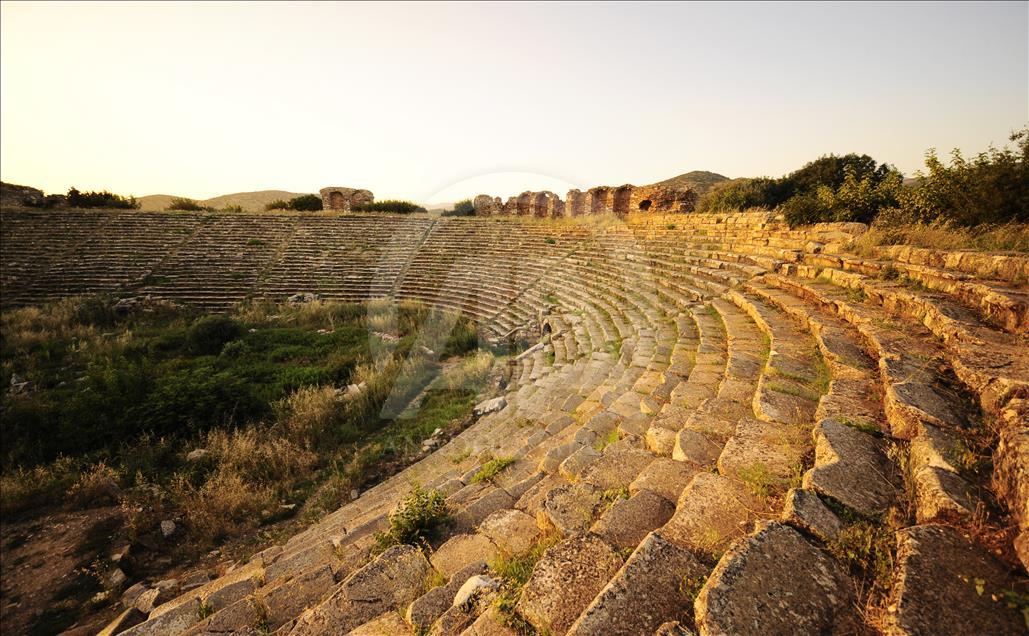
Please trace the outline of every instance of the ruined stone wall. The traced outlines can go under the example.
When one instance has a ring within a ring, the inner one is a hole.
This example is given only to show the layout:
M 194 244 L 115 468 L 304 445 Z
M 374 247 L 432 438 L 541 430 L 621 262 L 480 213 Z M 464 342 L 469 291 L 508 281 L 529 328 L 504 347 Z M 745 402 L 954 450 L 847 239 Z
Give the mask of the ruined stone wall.
M 540 218 L 571 217 L 586 215 L 614 214 L 624 216 L 633 213 L 655 214 L 686 213 L 694 211 L 698 196 L 694 190 L 687 188 L 675 188 L 663 186 L 636 186 L 626 184 L 618 187 L 598 186 L 583 192 L 577 189 L 568 190 L 565 201 L 554 193 L 547 191 L 534 192 L 526 191 L 502 203 L 500 198 L 484 194 L 476 196 L 474 200 L 475 214 L 479 216 L 507 215 L 512 216 L 528 216 Z
M 319 192 L 323 202 L 323 209 L 328 210 L 349 212 L 355 206 L 374 202 L 374 196 L 372 192 L 368 190 L 342 187 L 327 187 L 321 189 Z

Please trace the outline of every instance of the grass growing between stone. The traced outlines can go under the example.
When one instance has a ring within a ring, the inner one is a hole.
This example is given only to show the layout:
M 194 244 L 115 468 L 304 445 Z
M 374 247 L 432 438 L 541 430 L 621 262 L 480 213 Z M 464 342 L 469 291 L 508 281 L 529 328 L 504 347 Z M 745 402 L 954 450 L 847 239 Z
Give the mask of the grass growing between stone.
M 493 482 L 497 475 L 516 462 L 516 458 L 512 457 L 502 457 L 491 459 L 483 464 L 479 470 L 471 479 L 471 483 Z
M 495 605 L 506 626 L 523 635 L 536 635 L 536 629 L 516 613 L 515 608 L 519 600 L 522 590 L 531 576 L 534 568 L 545 552 L 559 541 L 559 536 L 555 533 L 543 535 L 530 550 L 522 554 L 502 553 L 489 563 L 490 571 L 502 581 L 499 598 L 495 601 Z

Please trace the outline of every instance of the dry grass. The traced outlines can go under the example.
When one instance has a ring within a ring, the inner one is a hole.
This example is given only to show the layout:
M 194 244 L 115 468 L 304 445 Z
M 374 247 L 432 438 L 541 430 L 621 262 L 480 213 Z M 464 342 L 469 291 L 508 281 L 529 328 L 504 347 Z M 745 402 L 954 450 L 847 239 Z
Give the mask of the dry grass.
M 853 251 L 862 256 L 874 256 L 877 247 L 891 245 L 905 245 L 944 250 L 961 250 L 1029 252 L 1029 224 L 1011 223 L 1000 225 L 986 225 L 968 228 L 937 221 L 929 224 L 911 223 L 891 223 L 887 221 L 874 223 L 869 230 L 857 238 L 853 245 Z
M 75 484 L 68 490 L 68 498 L 79 507 L 83 508 L 100 505 L 110 505 L 118 502 L 120 491 L 119 484 L 120 476 L 117 471 L 101 461 L 81 473 Z
M 238 531 L 240 526 L 258 517 L 262 511 L 275 504 L 275 496 L 271 489 L 246 482 L 241 476 L 229 470 L 218 470 L 199 487 L 194 486 L 182 475 L 177 476 L 170 485 L 171 498 L 177 503 L 177 508 L 183 512 L 186 521 L 194 537 L 202 541 L 209 542 Z
M 279 421 L 289 439 L 308 445 L 325 434 L 332 424 L 338 421 L 340 407 L 337 389 L 328 386 L 318 387 L 301 387 L 286 398 L 278 403 Z

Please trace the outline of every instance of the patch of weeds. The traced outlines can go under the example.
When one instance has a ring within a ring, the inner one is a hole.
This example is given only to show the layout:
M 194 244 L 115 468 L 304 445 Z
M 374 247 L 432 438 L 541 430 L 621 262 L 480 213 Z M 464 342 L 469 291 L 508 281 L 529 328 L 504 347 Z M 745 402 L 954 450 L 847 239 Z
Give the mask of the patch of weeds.
M 547 351 L 544 356 L 547 364 L 551 366 L 555 363 L 556 355 L 554 351 Z
M 756 462 L 750 466 L 741 468 L 737 472 L 738 477 L 754 495 L 763 498 L 767 498 L 771 496 L 773 492 L 781 487 L 782 480 L 768 469 L 764 463 L 760 462 Z
M 449 522 L 450 514 L 443 492 L 436 490 L 426 490 L 419 486 L 415 486 L 398 506 L 389 516 L 390 527 L 388 531 L 376 533 L 373 553 L 378 554 L 392 546 L 401 544 L 414 545 L 421 545 L 438 536 L 440 532 Z
M 516 462 L 516 458 L 512 457 L 492 458 L 483 464 L 479 471 L 472 477 L 471 483 L 479 483 L 485 481 L 492 482 L 497 475 L 511 465 Z
M 549 237 L 545 239 L 545 243 L 549 245 L 556 245 L 557 242 L 555 238 Z
M 459 464 L 469 457 L 471 454 L 471 448 L 466 448 L 461 451 L 451 456 L 450 461 L 454 464 Z
M 925 292 L 932 291 L 920 280 L 903 274 L 897 281 L 906 288 L 913 291 L 920 292 Z
M 489 563 L 489 568 L 502 582 L 500 594 L 494 605 L 506 626 L 523 635 L 536 634 L 535 628 L 519 616 L 515 611 L 522 589 L 528 581 L 536 564 L 545 552 L 560 540 L 556 534 L 547 534 L 540 538 L 532 549 L 523 554 L 517 555 L 502 553 Z
M 447 584 L 448 580 L 443 574 L 436 569 L 432 568 L 426 577 L 424 583 L 424 590 L 427 592 L 433 589 Z
M 213 614 L 215 610 L 214 606 L 205 600 L 199 600 L 196 609 L 196 615 L 198 619 L 202 621 Z
M 623 342 L 621 338 L 614 340 L 609 340 L 604 343 L 604 349 L 609 353 L 614 356 L 620 356 Z
M 821 394 L 809 388 L 793 382 L 782 382 L 775 380 L 771 380 L 763 383 L 764 387 L 777 392 L 801 398 L 812 401 L 816 401 L 820 398 Z
M 878 277 L 880 280 L 889 281 L 895 280 L 901 276 L 900 271 L 891 264 L 880 269 L 878 273 Z
M 620 438 L 619 433 L 617 428 L 610 431 L 605 437 L 598 438 L 595 442 L 593 446 L 594 449 L 601 452 L 609 445 L 618 442 Z
M 696 576 L 682 575 L 679 585 L 679 590 L 683 597 L 689 602 L 689 606 L 692 607 L 695 600 L 699 594 L 705 583 L 706 579 Z
M 230 278 L 237 281 L 246 278 L 246 274 L 242 272 L 233 272 L 230 274 Z
M 895 538 L 893 530 L 882 523 L 867 521 L 858 521 L 840 531 L 837 537 L 828 543 L 827 547 L 832 554 L 847 565 L 857 582 L 860 596 L 866 601 L 870 598 L 879 597 L 890 589 L 894 563 Z
M 601 500 L 608 508 L 620 499 L 628 499 L 630 495 L 628 488 L 624 486 L 620 488 L 608 489 L 603 492 L 601 496 Z
M 668 223 L 666 226 L 666 229 L 671 230 L 675 230 L 676 228 L 676 224 L 672 223 Z
M 867 434 L 882 438 L 883 434 L 879 427 L 874 423 L 864 419 L 852 418 L 845 416 L 841 416 L 836 418 L 838 422 Z
M 849 301 L 856 304 L 864 303 L 867 299 L 867 295 L 862 287 L 844 287 L 843 289 L 846 296 Z
M 257 238 L 249 238 L 246 243 L 249 246 L 262 246 L 268 244 L 265 240 Z

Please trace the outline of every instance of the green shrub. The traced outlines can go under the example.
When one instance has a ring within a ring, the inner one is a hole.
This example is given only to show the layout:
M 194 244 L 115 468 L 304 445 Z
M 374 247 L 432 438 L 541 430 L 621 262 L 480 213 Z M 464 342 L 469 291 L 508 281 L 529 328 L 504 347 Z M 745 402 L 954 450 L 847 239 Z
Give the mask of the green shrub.
M 409 201 L 391 200 L 380 201 L 357 205 L 353 206 L 352 211 L 359 212 L 372 212 L 402 214 L 407 214 L 419 212 L 427 212 L 425 208 Z
M 322 199 L 318 195 L 312 194 L 307 194 L 296 197 L 290 200 L 288 204 L 288 209 L 298 211 L 321 211 L 323 207 Z
M 492 482 L 498 474 L 517 461 L 514 457 L 502 457 L 491 459 L 483 464 L 479 471 L 472 477 L 471 483 Z
M 784 199 L 781 194 L 780 181 L 766 177 L 749 179 L 739 179 L 723 182 L 699 199 L 696 211 L 702 213 L 735 211 L 753 208 L 762 208 L 771 209 L 780 204 Z
M 91 191 L 83 192 L 72 186 L 67 193 L 67 203 L 70 208 L 101 208 L 124 209 L 137 209 L 141 206 L 134 196 L 124 197 L 105 190 L 98 192 Z
M 210 210 L 210 208 L 202 205 L 193 199 L 179 197 L 174 197 L 165 210 L 172 211 L 201 211 Z
M 444 210 L 440 215 L 449 217 L 454 216 L 470 216 L 474 215 L 475 210 L 473 202 L 471 199 L 465 199 L 455 203 L 454 208 L 449 210 Z
M 221 352 L 225 344 L 239 337 L 242 333 L 242 327 L 234 319 L 221 315 L 210 315 L 198 319 L 190 328 L 187 338 L 189 348 L 193 353 L 201 355 L 215 355 Z
M 387 532 L 375 534 L 376 551 L 380 552 L 391 546 L 400 544 L 421 545 L 436 538 L 449 521 L 450 515 L 444 494 L 438 490 L 426 490 L 419 486 L 415 486 L 401 503 L 389 515 L 390 528 Z
M 290 206 L 289 202 L 281 199 L 270 202 L 263 207 L 266 211 L 281 210 L 288 210 Z
M 905 190 L 901 197 L 901 208 L 911 220 L 922 222 L 945 221 L 966 227 L 988 223 L 1029 222 L 1029 126 L 1009 136 L 1010 141 L 1015 142 L 1016 150 L 990 148 L 970 159 L 965 159 L 957 148 L 951 152 L 951 164 L 945 165 L 937 156 L 935 150 L 929 150 L 926 155 L 928 174 L 918 173 L 916 185 Z

